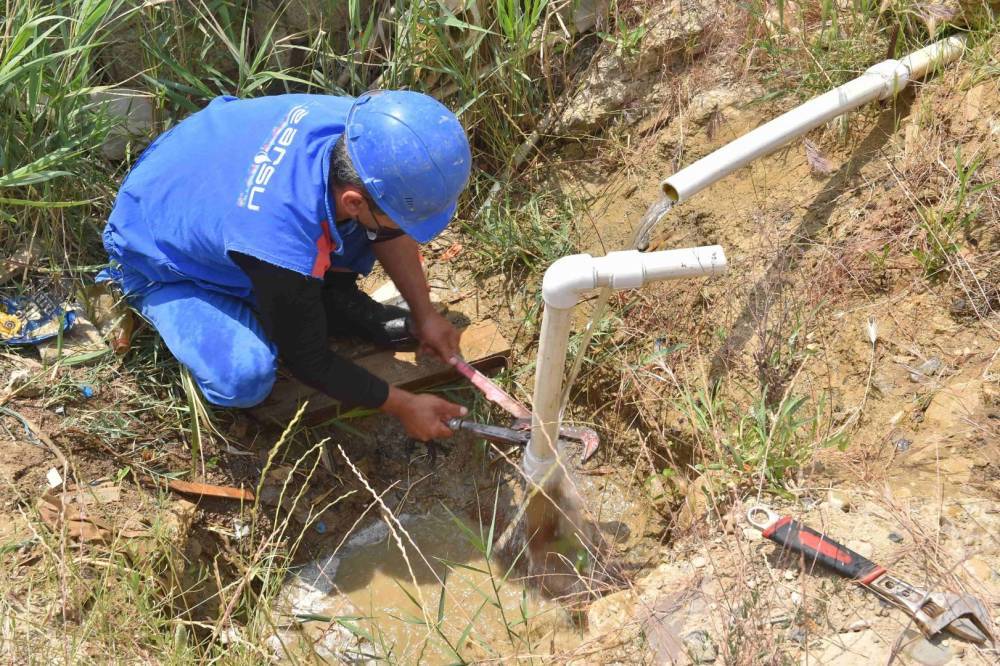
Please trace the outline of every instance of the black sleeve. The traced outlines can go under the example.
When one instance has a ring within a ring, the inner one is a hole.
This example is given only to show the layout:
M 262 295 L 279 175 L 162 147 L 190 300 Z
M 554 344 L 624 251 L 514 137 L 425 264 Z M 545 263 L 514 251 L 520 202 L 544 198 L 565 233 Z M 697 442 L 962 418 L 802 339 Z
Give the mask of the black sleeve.
M 321 295 L 322 282 L 273 265 L 247 255 L 231 252 L 230 257 L 250 277 L 257 303 L 256 312 L 265 334 L 276 344 L 279 353 L 288 368 L 297 379 L 348 406 L 380 407 L 388 397 L 389 385 L 371 373 L 335 353 L 329 348 L 326 316 Z

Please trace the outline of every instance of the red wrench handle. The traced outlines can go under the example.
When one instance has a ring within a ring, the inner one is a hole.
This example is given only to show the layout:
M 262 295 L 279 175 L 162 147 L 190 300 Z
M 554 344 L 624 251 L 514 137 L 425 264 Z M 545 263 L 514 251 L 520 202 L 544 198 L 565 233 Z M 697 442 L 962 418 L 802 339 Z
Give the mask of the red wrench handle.
M 824 535 L 786 516 L 777 521 L 762 532 L 763 536 L 791 550 L 805 555 L 807 565 L 818 562 L 844 576 L 867 585 L 887 571 L 882 567 Z

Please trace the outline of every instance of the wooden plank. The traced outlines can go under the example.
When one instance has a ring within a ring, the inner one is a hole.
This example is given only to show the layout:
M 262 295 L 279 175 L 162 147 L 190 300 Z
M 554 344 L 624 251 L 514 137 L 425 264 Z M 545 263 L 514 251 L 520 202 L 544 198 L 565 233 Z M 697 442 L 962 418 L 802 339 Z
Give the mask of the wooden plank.
M 461 376 L 451 367 L 428 355 L 418 358 L 415 351 L 370 350 L 351 360 L 393 385 L 411 391 L 416 391 L 456 380 Z M 282 373 L 270 395 L 263 403 L 250 410 L 250 414 L 258 420 L 285 423 L 293 416 L 301 403 L 308 399 L 309 403 L 303 421 L 310 425 L 337 415 L 338 402 Z M 485 320 L 470 325 L 463 330 L 460 345 L 462 356 L 475 367 L 485 372 L 505 366 L 511 353 L 509 342 L 501 335 L 493 321 Z
M 168 483 L 168 487 L 172 490 L 184 494 L 189 494 L 210 497 L 250 501 L 254 501 L 254 493 L 249 490 L 241 488 L 218 486 L 209 484 L 171 479 Z

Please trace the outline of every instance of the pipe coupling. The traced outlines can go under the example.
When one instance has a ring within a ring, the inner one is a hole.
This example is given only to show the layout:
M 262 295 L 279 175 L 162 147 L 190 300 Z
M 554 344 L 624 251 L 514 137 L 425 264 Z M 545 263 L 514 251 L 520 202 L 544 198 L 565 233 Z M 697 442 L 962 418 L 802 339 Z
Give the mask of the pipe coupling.
M 597 286 L 609 286 L 615 290 L 632 289 L 642 287 L 645 281 L 645 267 L 642 257 L 637 251 L 631 250 L 611 252 L 604 256 L 594 260 L 597 277 Z
M 893 97 L 904 88 L 909 83 L 910 77 L 910 70 L 905 64 L 898 60 L 886 60 L 871 67 L 865 71 L 865 75 L 877 76 L 883 80 L 883 88 L 877 99 L 883 100 Z
M 540 485 L 551 486 L 554 481 L 558 479 L 562 472 L 557 466 L 557 456 L 541 458 L 536 458 L 531 452 L 531 448 L 527 447 L 524 452 L 522 459 L 522 469 L 529 482 L 534 485 Z

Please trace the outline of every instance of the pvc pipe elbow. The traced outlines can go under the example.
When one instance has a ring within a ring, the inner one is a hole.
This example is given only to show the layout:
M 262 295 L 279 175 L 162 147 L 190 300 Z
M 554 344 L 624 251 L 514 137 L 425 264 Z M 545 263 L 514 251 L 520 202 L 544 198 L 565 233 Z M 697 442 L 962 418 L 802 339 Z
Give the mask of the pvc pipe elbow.
M 546 306 L 559 309 L 569 309 L 575 306 L 584 292 L 597 286 L 594 264 L 594 258 L 588 254 L 578 254 L 563 257 L 554 262 L 546 271 L 542 283 L 542 294 Z
M 612 252 L 605 256 L 595 258 L 588 254 L 573 255 L 561 258 L 552 264 L 545 273 L 542 288 L 544 301 L 547 307 L 565 310 L 575 306 L 584 292 L 599 287 L 609 287 L 616 290 L 639 288 L 650 282 L 663 280 L 698 277 L 723 273 L 727 268 L 727 261 L 722 246 L 708 246 L 644 253 L 635 250 Z

